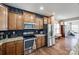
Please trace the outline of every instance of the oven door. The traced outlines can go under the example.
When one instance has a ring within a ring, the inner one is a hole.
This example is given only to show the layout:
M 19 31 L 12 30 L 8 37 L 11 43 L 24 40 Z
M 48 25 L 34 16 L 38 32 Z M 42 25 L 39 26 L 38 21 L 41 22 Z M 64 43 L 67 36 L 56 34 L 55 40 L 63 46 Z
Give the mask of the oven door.
M 32 39 L 27 39 L 25 40 L 24 41 L 24 50 L 26 50 L 30 48 L 31 47 L 33 47 L 34 40 Z
M 24 54 L 27 54 L 32 52 L 33 51 L 33 47 L 36 46 L 35 42 L 35 38 L 32 38 L 24 40 Z

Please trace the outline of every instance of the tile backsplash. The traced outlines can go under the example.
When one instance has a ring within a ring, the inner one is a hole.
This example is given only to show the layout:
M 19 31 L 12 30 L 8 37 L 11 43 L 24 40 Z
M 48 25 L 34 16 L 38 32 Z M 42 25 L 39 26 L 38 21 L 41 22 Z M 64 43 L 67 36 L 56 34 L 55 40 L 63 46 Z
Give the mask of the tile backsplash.
M 23 36 L 23 32 L 34 32 L 34 34 L 44 34 L 43 29 L 38 30 L 40 29 L 25 29 L 23 30 L 10 30 L 0 31 L 0 39 L 11 38 L 19 36 Z

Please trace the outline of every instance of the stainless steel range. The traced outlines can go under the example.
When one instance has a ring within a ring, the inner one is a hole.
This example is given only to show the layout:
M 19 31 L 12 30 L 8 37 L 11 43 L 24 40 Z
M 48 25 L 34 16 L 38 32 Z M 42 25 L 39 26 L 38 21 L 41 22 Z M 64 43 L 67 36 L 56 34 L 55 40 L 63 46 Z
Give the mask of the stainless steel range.
M 36 38 L 33 33 L 34 32 L 25 32 L 23 33 L 24 41 L 24 54 L 28 54 L 31 53 L 35 48 L 36 50 L 36 41 L 35 43 Z

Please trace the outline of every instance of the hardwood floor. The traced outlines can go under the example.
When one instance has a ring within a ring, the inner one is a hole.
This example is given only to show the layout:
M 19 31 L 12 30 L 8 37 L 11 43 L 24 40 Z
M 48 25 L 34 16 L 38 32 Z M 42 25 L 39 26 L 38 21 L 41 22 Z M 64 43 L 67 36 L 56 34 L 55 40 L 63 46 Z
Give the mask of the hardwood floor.
M 43 47 L 31 53 L 30 55 L 68 55 L 69 53 L 69 49 L 68 51 L 65 47 L 65 42 L 63 37 L 62 39 L 60 39 L 56 40 L 56 44 L 54 46 L 47 48 L 49 47 Z

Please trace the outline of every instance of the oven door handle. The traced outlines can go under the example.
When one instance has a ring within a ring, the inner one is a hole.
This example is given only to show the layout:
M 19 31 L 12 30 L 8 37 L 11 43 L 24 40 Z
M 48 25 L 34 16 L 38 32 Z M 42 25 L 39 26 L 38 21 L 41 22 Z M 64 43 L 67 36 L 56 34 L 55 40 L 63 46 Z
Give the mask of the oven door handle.
M 35 40 L 37 38 L 32 38 L 34 39 L 27 39 L 23 41 L 26 41 Z

